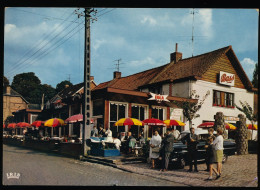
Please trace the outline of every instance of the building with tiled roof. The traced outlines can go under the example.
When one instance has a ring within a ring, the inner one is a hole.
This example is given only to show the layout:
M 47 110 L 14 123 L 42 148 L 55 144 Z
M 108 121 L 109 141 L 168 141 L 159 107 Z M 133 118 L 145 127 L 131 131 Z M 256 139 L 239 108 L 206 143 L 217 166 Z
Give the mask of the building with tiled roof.
M 193 120 L 193 125 L 195 128 L 200 124 L 207 121 L 214 121 L 214 115 L 218 112 L 223 112 L 225 116 L 226 121 L 235 124 L 238 118 L 239 111 L 235 108 L 235 104 L 239 105 L 239 100 L 243 101 L 246 100 L 254 108 L 254 92 L 259 91 L 253 87 L 242 66 L 236 56 L 231 46 L 224 47 L 213 51 L 192 57 L 182 59 L 182 53 L 178 52 L 176 44 L 176 51 L 170 54 L 170 62 L 164 65 L 128 76 L 122 77 L 120 72 L 114 72 L 114 78 L 110 81 L 105 82 L 100 84 L 92 91 L 94 104 L 99 101 L 98 105 L 102 104 L 105 110 L 99 113 L 104 119 L 104 125 L 113 129 L 113 123 L 122 116 L 129 117 L 134 116 L 130 112 L 137 106 L 146 107 L 148 114 L 140 118 L 147 118 L 156 117 L 162 119 L 177 119 L 186 123 L 185 129 L 188 129 L 189 124 L 181 112 L 181 110 L 174 105 L 172 101 L 180 101 L 184 98 L 188 101 L 193 101 L 190 97 L 194 90 L 201 98 L 209 91 L 210 94 L 205 101 L 198 113 L 200 117 Z M 149 101 L 150 93 L 165 95 L 170 102 L 157 103 L 156 101 Z M 113 111 L 116 116 L 113 120 L 111 116 L 111 109 L 120 110 L 121 104 L 126 107 L 122 114 L 117 111 Z M 151 113 L 155 107 L 164 110 L 162 113 L 156 116 Z M 233 79 L 233 81 L 220 82 L 225 79 Z

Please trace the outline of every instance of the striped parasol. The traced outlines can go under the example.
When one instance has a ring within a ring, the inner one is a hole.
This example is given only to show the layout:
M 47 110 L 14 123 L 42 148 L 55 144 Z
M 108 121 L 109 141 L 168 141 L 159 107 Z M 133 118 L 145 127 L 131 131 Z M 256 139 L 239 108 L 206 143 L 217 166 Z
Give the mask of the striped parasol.
M 142 126 L 143 124 L 140 120 L 133 118 L 123 118 L 119 120 L 113 125 L 116 126 L 121 126 L 130 125 L 128 126 L 135 125 Z
M 65 125 L 63 120 L 58 118 L 54 118 L 47 120 L 44 124 L 44 126 L 53 127 L 61 126 Z
M 164 120 L 164 123 L 168 126 L 184 126 L 186 125 L 182 122 L 178 120 Z

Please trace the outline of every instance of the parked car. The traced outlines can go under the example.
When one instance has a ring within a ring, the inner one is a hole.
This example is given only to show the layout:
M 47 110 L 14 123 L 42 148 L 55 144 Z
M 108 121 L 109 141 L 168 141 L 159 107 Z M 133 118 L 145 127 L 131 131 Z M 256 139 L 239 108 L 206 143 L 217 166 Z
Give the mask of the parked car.
M 187 146 L 180 141 L 176 141 L 174 144 L 174 150 L 171 155 L 170 158 L 170 164 L 172 164 L 178 167 L 179 168 L 184 168 L 185 164 L 186 166 L 188 162 L 187 151 Z M 208 137 L 208 132 L 207 130 L 199 129 L 195 129 L 195 134 L 199 135 L 199 144 L 197 145 L 198 147 L 198 155 L 197 160 L 200 161 L 205 161 L 206 153 L 205 145 L 207 137 Z M 223 154 L 224 154 L 222 163 L 225 163 L 230 155 L 234 155 L 236 151 L 236 144 L 234 140 L 229 139 L 225 139 L 223 143 L 224 149 Z M 182 137 L 189 133 L 189 131 L 185 131 L 181 132 L 181 137 Z

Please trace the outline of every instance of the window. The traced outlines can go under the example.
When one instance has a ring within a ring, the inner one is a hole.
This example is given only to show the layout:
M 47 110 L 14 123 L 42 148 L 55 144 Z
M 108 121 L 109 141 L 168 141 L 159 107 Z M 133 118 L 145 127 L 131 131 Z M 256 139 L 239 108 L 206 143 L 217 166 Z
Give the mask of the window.
M 141 120 L 141 121 L 145 119 L 145 107 L 138 105 L 132 105 L 132 116 L 130 117 L 135 118 Z
M 226 92 L 218 91 L 214 90 L 213 93 L 213 106 L 225 107 L 229 107 L 234 108 L 234 95 L 235 94 Z
M 126 114 L 127 104 L 117 103 L 110 103 L 110 128 L 112 132 L 113 135 L 117 133 L 118 132 L 123 132 L 125 128 L 120 126 L 121 127 L 114 127 L 114 123 L 120 119 L 123 118 L 127 117 L 126 116 Z
M 157 94 L 161 94 L 162 95 L 163 94 L 162 90 L 162 86 L 151 86 L 153 87 L 149 87 L 149 92 L 151 92 Z
M 161 119 L 159 120 L 164 120 L 163 114 L 164 116 L 164 111 L 163 110 L 165 109 L 161 108 L 152 108 L 152 118 Z

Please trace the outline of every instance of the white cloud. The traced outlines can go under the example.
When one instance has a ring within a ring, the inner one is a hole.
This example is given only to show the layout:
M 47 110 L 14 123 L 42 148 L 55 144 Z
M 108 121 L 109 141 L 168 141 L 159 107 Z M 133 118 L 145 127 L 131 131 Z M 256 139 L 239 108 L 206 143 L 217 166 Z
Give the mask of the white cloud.
M 138 67 L 142 66 L 146 65 L 144 66 L 149 65 L 155 65 L 156 64 L 155 60 L 148 56 L 147 58 L 146 56 L 146 58 L 142 60 L 138 60 L 132 61 L 131 60 L 130 65 L 134 67 L 138 66 Z
M 250 65 L 253 66 L 251 65 L 255 66 L 256 63 L 257 62 L 249 58 L 245 58 L 240 62 L 244 65 Z
M 213 33 L 212 24 L 213 24 L 212 17 L 212 10 L 210 9 L 200 9 L 197 17 L 198 19 L 198 26 L 200 26 L 196 28 L 200 28 L 199 29 L 203 36 L 204 35 L 208 37 L 211 38 L 213 37 Z
M 98 39 L 93 42 L 93 46 L 94 50 L 96 50 L 103 44 L 107 42 L 105 39 Z
M 145 15 L 141 21 L 139 21 L 143 24 L 147 24 L 146 23 L 152 26 L 154 26 L 158 23 L 157 22 L 152 16 L 146 15 L 146 17 Z
M 16 25 L 12 24 L 6 24 L 5 27 L 5 33 L 11 32 L 10 31 L 15 29 L 16 27 Z

